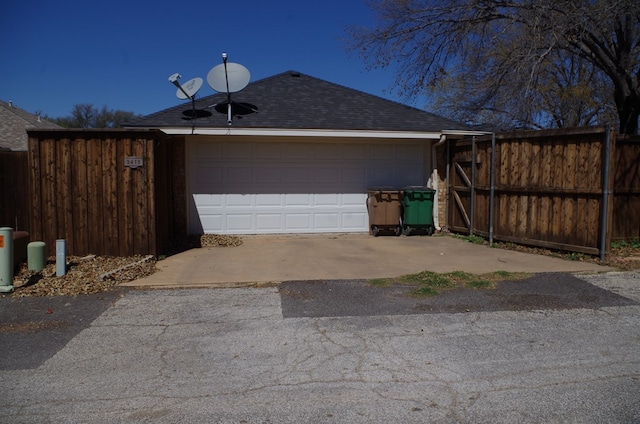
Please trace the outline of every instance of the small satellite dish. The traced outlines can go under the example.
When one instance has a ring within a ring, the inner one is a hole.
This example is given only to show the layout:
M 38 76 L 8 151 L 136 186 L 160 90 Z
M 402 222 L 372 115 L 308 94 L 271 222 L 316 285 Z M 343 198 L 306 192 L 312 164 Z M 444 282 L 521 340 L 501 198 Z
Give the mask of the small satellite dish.
M 202 86 L 203 82 L 203 78 L 197 77 L 190 80 L 185 83 L 176 91 L 176 95 L 178 98 L 183 100 L 188 99 L 192 99 Z
M 207 81 L 211 88 L 218 92 L 225 93 L 232 93 L 239 92 L 247 86 L 250 80 L 250 74 L 248 69 L 242 65 L 235 63 L 223 63 L 212 68 L 207 75 Z

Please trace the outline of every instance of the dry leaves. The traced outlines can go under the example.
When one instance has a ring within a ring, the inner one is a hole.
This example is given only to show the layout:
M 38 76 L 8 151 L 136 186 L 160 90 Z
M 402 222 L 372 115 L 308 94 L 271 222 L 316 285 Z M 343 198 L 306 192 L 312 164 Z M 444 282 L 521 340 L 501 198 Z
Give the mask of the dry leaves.
M 89 294 L 107 291 L 120 283 L 130 281 L 153 274 L 156 270 L 154 256 L 110 257 L 103 257 L 91 255 L 86 257 L 67 257 L 67 272 L 64 276 L 56 277 L 56 257 L 48 258 L 47 264 L 41 272 L 28 271 L 26 263 L 22 265 L 20 272 L 14 277 L 14 292 L 10 295 L 14 297 L 37 296 L 51 296 Z
M 200 247 L 232 247 L 239 246 L 243 243 L 241 238 L 237 236 L 227 235 L 207 234 L 200 236 Z
M 107 291 L 121 283 L 131 281 L 148 276 L 156 272 L 156 259 L 152 256 L 113 257 L 89 255 L 85 257 L 67 257 L 67 272 L 65 276 L 56 277 L 56 257 L 49 257 L 45 269 L 40 272 L 29 271 L 24 263 L 13 281 L 14 291 L 10 296 L 15 297 L 38 296 L 51 296 L 89 294 Z M 183 241 L 175 253 L 197 247 L 230 247 L 242 245 L 242 240 L 239 236 L 207 234 Z

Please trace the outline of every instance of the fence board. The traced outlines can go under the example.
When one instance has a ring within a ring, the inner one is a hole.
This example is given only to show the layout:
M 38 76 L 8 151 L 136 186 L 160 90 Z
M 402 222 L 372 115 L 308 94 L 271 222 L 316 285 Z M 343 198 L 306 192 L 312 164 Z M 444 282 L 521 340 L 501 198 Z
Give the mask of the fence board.
M 82 140 L 74 139 L 71 141 L 72 147 L 72 157 L 71 161 L 76 165 L 72 167 L 71 190 L 72 188 L 72 201 L 71 205 L 73 212 L 73 242 L 68 244 L 68 249 L 72 252 L 77 251 L 86 252 L 90 251 L 89 247 L 88 218 L 88 200 L 89 196 L 88 175 L 87 144 Z
M 493 201 L 495 213 L 494 238 L 553 248 L 562 248 L 597 254 L 601 245 L 600 232 L 603 173 L 601 167 L 606 132 L 604 128 L 586 130 L 536 131 L 496 134 L 495 193 Z M 486 193 L 490 183 L 490 160 L 478 160 L 474 193 L 477 205 L 472 212 L 474 227 L 470 232 L 487 234 L 490 226 L 487 208 L 491 200 Z M 469 155 L 471 147 L 466 142 L 456 142 L 456 147 L 451 150 L 451 163 L 456 165 Z M 478 157 L 483 158 L 490 154 L 491 145 L 486 141 L 490 138 L 480 138 L 476 143 Z M 460 183 L 452 178 L 452 183 L 459 186 L 449 188 L 460 195 Z M 465 230 L 461 225 L 454 225 L 453 231 Z M 457 203 L 467 206 L 461 198 Z M 458 224 L 454 216 L 453 223 Z
M 611 218 L 612 224 L 612 230 L 611 234 L 612 240 L 640 240 L 640 136 L 617 136 L 616 145 L 613 156 L 613 161 L 615 168 L 613 172 L 613 202 Z
M 32 140 L 29 140 L 30 196 L 30 210 L 31 214 L 30 225 L 30 240 L 43 240 L 42 215 L 42 207 L 43 209 L 42 197 L 41 171 L 40 143 Z
M 162 194 L 166 199 L 170 199 L 175 190 L 184 189 L 184 182 L 175 182 L 170 171 L 171 154 L 166 154 L 158 159 L 169 173 L 161 179 L 156 179 L 157 168 L 154 144 L 162 145 L 165 150 L 169 148 L 167 137 L 157 131 L 135 130 L 33 130 L 28 132 L 30 139 L 30 176 L 32 183 L 31 197 L 39 212 L 32 215 L 31 226 L 35 228 L 39 239 L 45 241 L 49 255 L 55 252 L 55 239 L 59 237 L 66 238 L 69 255 L 101 254 L 106 255 L 159 254 L 164 250 L 173 234 L 174 221 L 170 219 L 172 211 L 158 209 L 156 196 Z M 124 166 L 124 156 L 137 156 L 143 159 L 144 165 L 135 169 Z M 171 207 L 171 200 L 164 200 L 163 207 Z
M 117 188 L 118 205 L 122 212 L 118 221 L 118 231 L 120 242 L 122 246 L 133 246 L 133 201 L 132 180 L 131 175 L 136 172 L 134 169 L 124 166 L 124 157 L 133 156 L 130 137 L 118 138 L 118 160 L 116 163 L 116 169 L 120 183 Z

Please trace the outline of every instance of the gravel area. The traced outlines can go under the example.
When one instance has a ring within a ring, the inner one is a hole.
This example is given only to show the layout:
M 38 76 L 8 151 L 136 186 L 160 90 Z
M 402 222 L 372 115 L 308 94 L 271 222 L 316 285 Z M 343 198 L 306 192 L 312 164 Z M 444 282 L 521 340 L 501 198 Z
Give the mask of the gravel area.
M 17 297 L 46 296 L 75 296 L 81 294 L 93 294 L 111 290 L 121 283 L 135 280 L 152 274 L 157 271 L 156 264 L 157 259 L 152 256 L 113 257 L 90 255 L 83 257 L 67 256 L 67 271 L 64 276 L 56 277 L 56 260 L 55 256 L 48 258 L 46 267 L 40 272 L 29 271 L 27 264 L 23 264 L 20 270 L 14 277 L 14 291 L 4 296 Z M 220 235 L 204 235 L 195 239 L 188 240 L 182 243 L 182 251 L 191 248 L 215 246 L 219 247 L 230 247 L 242 245 L 242 239 L 236 236 Z

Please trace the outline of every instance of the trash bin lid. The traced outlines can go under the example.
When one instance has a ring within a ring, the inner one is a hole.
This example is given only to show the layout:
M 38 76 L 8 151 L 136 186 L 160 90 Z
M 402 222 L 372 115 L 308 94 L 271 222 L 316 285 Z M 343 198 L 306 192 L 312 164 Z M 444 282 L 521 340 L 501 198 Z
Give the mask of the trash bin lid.
M 437 191 L 433 189 L 426 186 L 407 186 L 402 189 L 406 192 L 434 192 Z

